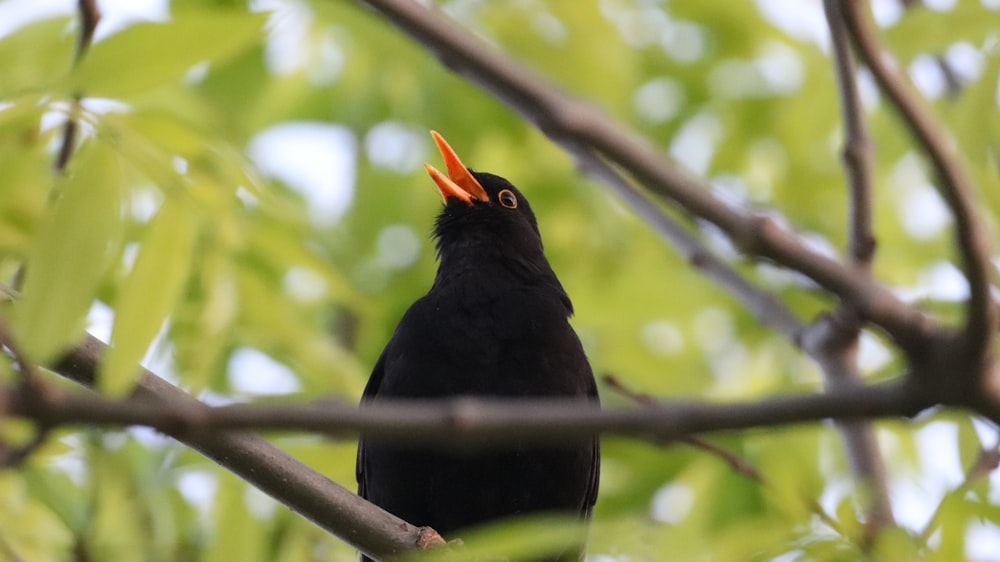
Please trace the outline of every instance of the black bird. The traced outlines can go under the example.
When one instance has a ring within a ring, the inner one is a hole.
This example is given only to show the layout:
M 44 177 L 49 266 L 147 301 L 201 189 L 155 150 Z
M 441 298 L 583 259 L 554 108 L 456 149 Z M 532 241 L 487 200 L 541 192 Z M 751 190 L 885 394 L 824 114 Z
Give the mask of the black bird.
M 434 226 L 439 265 L 432 289 L 409 307 L 375 365 L 363 395 L 362 403 L 391 399 L 424 399 L 460 396 L 488 398 L 570 398 L 598 402 L 593 373 L 578 338 L 568 321 L 574 308 L 545 257 L 536 219 L 525 197 L 503 177 L 467 169 L 443 138 L 431 132 L 447 166 L 447 177 L 427 163 L 426 168 L 445 201 Z M 477 524 L 528 513 L 572 514 L 588 521 L 597 495 L 600 462 L 598 441 L 553 446 L 520 444 L 476 453 L 444 452 L 381 442 L 361 436 L 356 467 L 360 495 L 413 524 L 432 527 L 445 536 Z M 582 551 L 563 554 L 561 560 L 580 559 Z

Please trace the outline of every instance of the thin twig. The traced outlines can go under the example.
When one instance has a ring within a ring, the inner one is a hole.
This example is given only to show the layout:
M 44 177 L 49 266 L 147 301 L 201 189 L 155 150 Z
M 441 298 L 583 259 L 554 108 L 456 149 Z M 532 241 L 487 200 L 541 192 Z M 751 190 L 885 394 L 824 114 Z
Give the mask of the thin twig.
M 596 108 L 567 94 L 536 74 L 507 58 L 451 23 L 438 12 L 412 0 L 363 0 L 441 59 L 443 64 L 486 90 L 534 123 L 557 143 L 571 152 L 581 144 L 625 170 L 657 196 L 721 228 L 745 253 L 773 261 L 803 274 L 842 298 L 855 304 L 865 317 L 883 328 L 906 349 L 921 349 L 935 333 L 935 328 L 923 314 L 901 301 L 889 290 L 861 273 L 811 249 L 799 236 L 778 226 L 772 219 L 726 203 L 719 198 L 708 183 L 682 171 L 644 139 L 620 126 Z
M 861 0 L 847 0 L 842 3 L 846 27 L 860 56 L 920 147 L 927 155 L 937 175 L 937 187 L 951 211 L 955 221 L 957 244 L 970 293 L 966 306 L 966 319 L 957 356 L 967 362 L 988 363 L 990 359 L 992 336 L 997 327 L 997 312 L 991 301 L 992 267 L 989 238 L 973 199 L 974 187 L 954 142 L 947 130 L 936 121 L 930 109 L 924 105 L 903 74 L 889 69 L 884 49 L 879 45 L 869 15 L 863 13 L 869 4 Z M 982 377 L 984 364 L 978 364 L 972 369 L 971 377 Z
M 71 102 L 71 106 L 69 112 L 63 125 L 62 138 L 55 162 L 53 168 L 58 175 L 64 173 L 74 152 L 76 144 L 79 128 L 76 114 L 81 108 L 79 97 L 75 97 Z
M 752 464 L 749 460 L 731 451 L 702 438 L 690 436 L 679 439 L 678 441 L 685 444 L 708 453 L 720 459 L 732 468 L 734 472 L 741 474 L 759 483 L 769 485 L 757 467 Z M 824 513 L 818 515 L 825 520 L 830 517 Z
M 77 48 L 74 57 L 74 63 L 77 64 L 82 60 L 92 43 L 95 30 L 101 18 L 101 13 L 98 6 L 96 0 L 78 0 L 77 9 L 80 19 L 80 32 L 78 36 Z
M 753 480 L 763 483 L 764 479 L 760 471 L 746 459 L 730 451 L 698 437 L 686 436 L 676 440 L 709 453 L 721 459 L 737 472 L 744 475 Z M 651 395 L 639 392 L 631 388 L 613 374 L 605 374 L 601 379 L 608 387 L 639 405 L 645 407 L 659 407 L 661 402 Z
M 856 67 L 849 43 L 841 11 L 842 0 L 823 0 L 830 33 L 844 127 L 844 147 L 842 155 L 848 181 L 850 205 L 848 237 L 848 254 L 854 266 L 869 271 L 876 244 L 872 224 L 872 174 L 874 155 L 874 146 L 864 121 L 862 105 L 856 82 Z
M 79 130 L 78 115 L 82 108 L 82 96 L 79 92 L 73 95 L 65 122 L 63 126 L 62 137 L 54 166 L 55 172 L 59 174 L 64 173 L 75 149 Z M 73 64 L 78 65 L 83 59 L 91 46 L 96 28 L 101 18 L 100 11 L 95 0 L 78 0 L 77 4 L 80 26 L 76 49 L 74 53 Z
M 862 491 L 862 505 L 865 512 L 865 535 L 861 543 L 869 546 L 879 532 L 895 524 L 888 488 L 884 461 L 870 420 L 854 420 L 838 420 L 836 425 L 841 434 L 850 472 Z M 839 319 L 850 314 L 843 308 L 836 313 L 823 316 L 807 331 L 807 340 L 814 337 L 820 342 L 803 344 L 819 365 L 825 379 L 828 392 L 837 393 L 847 388 L 858 387 L 864 384 L 857 366 L 858 335 L 855 321 L 849 320 L 850 324 L 846 326 L 839 325 Z
M 706 452 L 724 461 L 736 472 L 745 476 L 766 487 L 773 488 L 773 484 L 747 459 L 731 451 L 702 438 L 691 436 L 685 436 L 678 441 Z M 608 374 L 601 379 L 611 388 L 640 405 L 646 407 L 658 407 L 660 404 L 658 400 L 650 395 L 638 392 L 630 388 L 615 376 Z M 822 506 L 814 498 L 803 498 L 805 504 L 809 507 L 810 511 L 837 533 L 844 534 L 838 522 L 824 510 Z
M 953 65 L 949 62 L 947 58 L 941 54 L 934 55 L 935 62 L 942 74 L 946 86 L 945 95 L 950 99 L 956 99 L 963 90 L 963 83 L 959 75 Z

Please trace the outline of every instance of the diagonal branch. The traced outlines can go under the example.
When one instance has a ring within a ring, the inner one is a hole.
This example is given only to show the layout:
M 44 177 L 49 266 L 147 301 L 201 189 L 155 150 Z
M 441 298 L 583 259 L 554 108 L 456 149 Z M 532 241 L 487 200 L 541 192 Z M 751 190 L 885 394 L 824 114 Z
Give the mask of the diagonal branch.
M 641 137 L 618 125 L 595 107 L 564 93 L 543 78 L 488 47 L 468 33 L 453 25 L 437 12 L 411 0 L 363 0 L 441 59 L 443 64 L 486 90 L 534 123 L 557 143 L 573 152 L 575 146 L 582 145 L 624 169 L 654 194 L 696 216 L 714 224 L 727 233 L 745 253 L 770 260 L 802 273 L 833 293 L 853 303 L 865 317 L 881 327 L 906 349 L 919 350 L 934 333 L 934 328 L 922 314 L 899 300 L 892 292 L 869 277 L 811 249 L 796 235 L 779 227 L 772 219 L 729 205 L 716 196 L 708 183 L 683 172 Z
M 363 499 L 297 460 L 255 433 L 234 432 L 191 432 L 175 435 L 176 439 L 201 453 L 294 511 L 363 552 L 377 559 L 414 549 L 418 545 L 443 545 L 443 540 L 428 540 L 428 533 L 436 534 L 430 528 L 413 526 Z M 133 395 L 123 402 L 137 415 L 142 411 L 159 413 L 161 423 L 153 425 L 169 432 L 177 416 L 200 417 L 208 410 L 207 406 L 145 369 Z M 53 369 L 60 374 L 88 387 L 94 387 L 101 358 L 107 346 L 89 334 L 83 343 L 60 359 Z M 91 396 L 76 397 L 100 408 L 108 408 L 103 415 L 109 419 L 124 412 L 113 409 L 108 401 Z M 61 409 L 59 394 L 53 393 L 42 406 L 54 410 Z M 26 404 L 8 402 L 7 406 L 11 411 Z
M 927 155 L 936 173 L 938 189 L 952 212 L 955 221 L 958 250 L 961 256 L 963 270 L 968 282 L 970 294 L 966 307 L 966 317 L 960 353 L 965 357 L 979 360 L 990 353 L 992 335 L 997 326 L 997 311 L 991 299 L 992 268 L 988 235 L 976 210 L 973 198 L 974 188 L 951 136 L 945 128 L 935 120 L 932 113 L 922 102 L 902 73 L 894 72 L 886 62 L 884 49 L 879 45 L 869 16 L 863 13 L 868 3 L 861 0 L 843 0 L 842 4 L 845 23 L 860 56 L 920 147 Z
M 786 306 L 772 295 L 753 285 L 704 245 L 616 171 L 600 157 L 582 145 L 568 140 L 562 146 L 577 159 L 582 170 L 617 194 L 641 218 L 666 240 L 703 275 L 727 291 L 763 324 L 785 336 L 789 341 L 798 342 L 805 326 Z

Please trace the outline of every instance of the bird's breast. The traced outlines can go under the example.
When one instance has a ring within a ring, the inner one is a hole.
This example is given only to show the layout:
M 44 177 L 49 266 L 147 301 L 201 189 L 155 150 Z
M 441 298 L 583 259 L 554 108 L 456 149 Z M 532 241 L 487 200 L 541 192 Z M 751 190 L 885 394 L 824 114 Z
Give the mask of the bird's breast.
M 450 395 L 513 396 L 553 396 L 581 394 L 590 371 L 578 339 L 569 324 L 565 307 L 561 305 L 558 296 L 536 287 L 509 287 L 504 291 L 491 290 L 488 286 L 468 284 L 444 291 L 433 291 L 415 303 L 403 318 L 390 346 L 381 394 L 402 397 L 436 397 Z

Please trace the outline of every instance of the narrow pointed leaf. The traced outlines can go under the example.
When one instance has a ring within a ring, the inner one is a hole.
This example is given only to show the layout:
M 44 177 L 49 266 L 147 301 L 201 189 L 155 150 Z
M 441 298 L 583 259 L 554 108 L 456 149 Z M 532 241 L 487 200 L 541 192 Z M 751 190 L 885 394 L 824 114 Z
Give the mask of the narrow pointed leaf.
M 113 394 L 123 393 L 131 387 L 137 372 L 136 367 L 180 297 L 187 281 L 190 269 L 191 255 L 197 230 L 197 224 L 189 209 L 177 198 L 171 197 L 164 202 L 159 211 L 149 224 L 131 272 L 125 281 L 116 304 L 116 311 L 111 341 L 112 345 L 105 362 L 103 375 L 100 379 L 104 391 Z
M 81 336 L 86 315 L 94 300 L 99 285 L 108 268 L 113 251 L 118 247 L 121 234 L 120 196 L 122 180 L 120 162 L 110 148 L 92 141 L 77 154 L 67 176 L 56 180 L 55 201 L 39 229 L 28 257 L 22 299 L 15 305 L 12 320 L 19 341 L 35 361 L 45 361 Z

